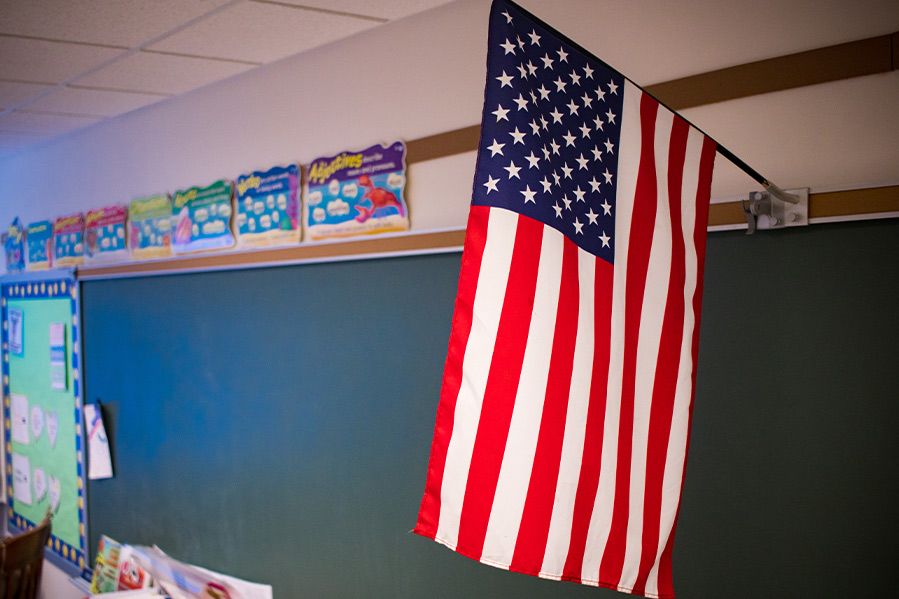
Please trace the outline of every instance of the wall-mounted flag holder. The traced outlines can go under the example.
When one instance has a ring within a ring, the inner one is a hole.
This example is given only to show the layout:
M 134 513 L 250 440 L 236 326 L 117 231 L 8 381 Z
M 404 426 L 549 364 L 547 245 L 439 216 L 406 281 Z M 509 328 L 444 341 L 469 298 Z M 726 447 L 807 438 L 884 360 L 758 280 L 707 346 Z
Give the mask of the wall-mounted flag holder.
M 777 229 L 786 227 L 803 226 L 808 225 L 808 206 L 809 188 L 785 191 L 771 184 L 765 191 L 754 191 L 749 194 L 749 199 L 741 201 L 747 224 L 747 235 L 751 235 L 758 229 Z

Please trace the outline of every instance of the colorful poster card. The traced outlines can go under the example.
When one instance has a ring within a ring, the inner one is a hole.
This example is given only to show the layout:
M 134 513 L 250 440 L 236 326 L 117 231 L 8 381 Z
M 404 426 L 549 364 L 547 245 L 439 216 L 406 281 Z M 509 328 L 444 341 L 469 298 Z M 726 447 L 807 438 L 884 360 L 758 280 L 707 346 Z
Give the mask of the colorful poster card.
M 61 322 L 50 323 L 49 332 L 50 368 L 50 385 L 52 389 L 63 390 L 67 389 L 66 352 L 66 330 L 65 323 Z
M 59 218 L 54 222 L 53 231 L 54 265 L 59 267 L 79 265 L 84 263 L 84 215 L 80 213 Z
M 17 216 L 9 226 L 7 232 L 4 242 L 4 248 L 6 260 L 6 269 L 8 273 L 19 273 L 25 271 L 24 231 L 20 220 Z
M 166 257 L 171 255 L 173 220 L 171 199 L 166 193 L 154 196 L 132 200 L 129 207 L 130 230 L 129 241 L 132 257 L 140 259 Z
M 85 216 L 85 246 L 88 259 L 94 261 L 121 259 L 127 257 L 127 236 L 126 232 L 127 216 L 127 209 L 122 206 L 109 206 L 88 211 Z
M 399 141 L 387 146 L 376 145 L 356 153 L 344 152 L 335 156 L 319 158 L 312 162 L 309 170 L 305 198 L 305 227 L 310 239 L 335 238 L 407 230 L 409 226 L 408 211 L 403 195 L 406 181 L 405 160 L 406 145 Z
M 9 346 L 10 353 L 14 356 L 22 356 L 24 353 L 24 311 L 17 308 L 9 308 L 7 319 L 8 324 Z
M 195 187 L 175 192 L 173 199 L 174 227 L 173 250 L 176 254 L 190 252 L 225 248 L 233 246 L 235 241 L 231 228 L 232 204 L 232 182 L 222 179 L 206 187 Z
M 90 589 L 91 594 L 111 593 L 117 590 L 118 582 L 118 574 L 120 557 L 122 545 L 104 534 L 99 541 Z
M 277 166 L 265 171 L 257 171 L 242 175 L 236 180 L 236 203 L 237 207 L 236 226 L 239 246 L 256 246 L 295 243 L 300 242 L 299 209 L 299 167 L 294 164 L 287 166 Z
M 26 232 L 27 261 L 26 266 L 27 270 L 42 270 L 49 269 L 53 263 L 52 243 L 53 245 L 53 224 L 49 221 L 38 221 L 28 225 Z

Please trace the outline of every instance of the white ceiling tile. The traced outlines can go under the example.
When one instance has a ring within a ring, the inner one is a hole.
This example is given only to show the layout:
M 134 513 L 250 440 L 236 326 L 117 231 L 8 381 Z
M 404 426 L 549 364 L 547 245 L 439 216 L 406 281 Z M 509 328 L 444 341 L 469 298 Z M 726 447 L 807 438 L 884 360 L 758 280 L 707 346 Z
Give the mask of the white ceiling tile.
M 133 47 L 162 34 L 188 20 L 203 14 L 223 4 L 227 0 L 113 0 L 0 0 L 0 33 L 91 43 Z
M 179 94 L 250 69 L 251 65 L 215 60 L 176 56 L 144 52 L 139 52 L 127 57 L 81 79 L 75 80 L 75 85 L 141 92 Z
M 71 88 L 59 89 L 27 105 L 27 110 L 111 117 L 163 100 L 165 96 L 125 92 Z
M 67 116 L 52 114 L 35 113 L 18 111 L 0 116 L 0 131 L 23 133 L 30 133 L 40 135 L 58 135 L 96 123 L 103 119 L 81 116 Z
M 48 83 L 58 83 L 64 81 L 117 56 L 123 54 L 122 50 L 101 47 L 0 36 L 0 79 Z
M 53 86 L 42 84 L 38 84 L 4 81 L 0 81 L 0 109 L 13 107 L 51 88 Z
M 374 21 L 314 11 L 303 10 L 279 5 L 250 2 L 232 6 L 149 47 L 149 49 L 176 53 L 259 62 L 270 62 L 353 34 L 376 25 Z
M 278 0 L 283 2 L 295 5 L 390 19 L 396 19 L 426 10 L 449 2 L 451 0 Z

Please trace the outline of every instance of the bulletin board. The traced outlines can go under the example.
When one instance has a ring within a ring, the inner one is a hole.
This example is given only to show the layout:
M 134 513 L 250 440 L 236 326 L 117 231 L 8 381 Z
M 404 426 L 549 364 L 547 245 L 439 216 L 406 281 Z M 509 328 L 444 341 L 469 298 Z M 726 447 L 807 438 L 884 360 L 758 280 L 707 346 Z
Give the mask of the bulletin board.
M 40 522 L 49 510 L 52 514 L 52 535 L 48 542 L 49 550 L 79 570 L 84 568 L 86 543 L 85 474 L 83 445 L 78 288 L 70 270 L 2 278 L 2 371 L 3 377 L 5 472 L 7 516 L 11 530 L 26 530 Z

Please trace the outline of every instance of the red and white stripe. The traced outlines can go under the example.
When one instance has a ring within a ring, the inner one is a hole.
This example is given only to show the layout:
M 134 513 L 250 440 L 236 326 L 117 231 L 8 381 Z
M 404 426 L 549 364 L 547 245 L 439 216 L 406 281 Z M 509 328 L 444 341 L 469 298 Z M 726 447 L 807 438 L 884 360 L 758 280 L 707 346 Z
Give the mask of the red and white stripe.
M 551 579 L 563 579 L 654 597 L 673 597 L 670 556 L 686 457 L 695 371 L 707 213 L 715 144 L 629 83 L 625 84 L 617 179 L 614 266 L 584 251 L 557 230 L 503 208 L 472 206 L 425 493 L 415 531 L 483 563 Z

